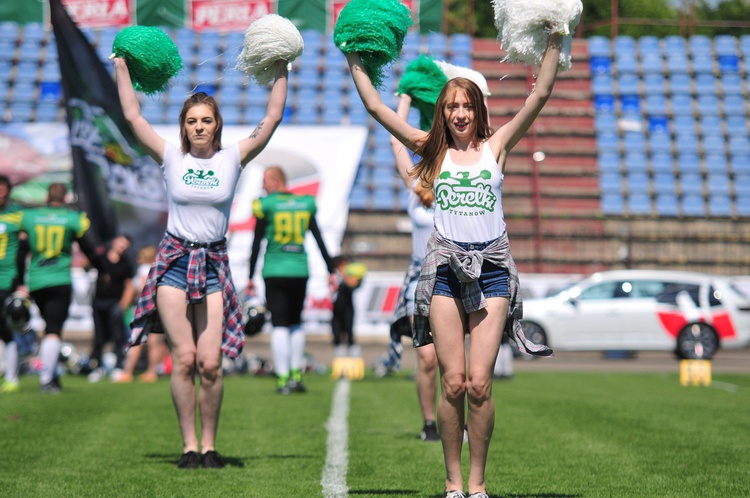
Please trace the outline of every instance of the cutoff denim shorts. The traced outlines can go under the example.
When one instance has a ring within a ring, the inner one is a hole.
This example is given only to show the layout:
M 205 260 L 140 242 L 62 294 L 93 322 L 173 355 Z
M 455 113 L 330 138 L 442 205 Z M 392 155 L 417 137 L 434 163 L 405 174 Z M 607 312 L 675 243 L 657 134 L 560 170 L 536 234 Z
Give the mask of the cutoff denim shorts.
M 180 257 L 171 264 L 158 282 L 156 287 L 166 285 L 183 290 L 187 292 L 187 274 L 189 259 L 187 254 Z M 206 294 L 209 294 L 221 291 L 218 274 L 213 266 L 207 262 L 206 267 L 207 274 L 206 277 Z
M 478 281 L 480 285 L 485 298 L 500 297 L 510 298 L 510 294 L 508 281 L 509 279 L 509 273 L 507 269 L 498 267 L 486 261 L 482 265 L 481 275 Z M 439 295 L 461 299 L 461 282 L 448 264 L 438 266 L 436 279 L 433 291 L 433 295 Z M 457 242 L 453 242 L 466 250 L 476 250 L 481 251 L 495 241 L 477 243 L 465 242 Z

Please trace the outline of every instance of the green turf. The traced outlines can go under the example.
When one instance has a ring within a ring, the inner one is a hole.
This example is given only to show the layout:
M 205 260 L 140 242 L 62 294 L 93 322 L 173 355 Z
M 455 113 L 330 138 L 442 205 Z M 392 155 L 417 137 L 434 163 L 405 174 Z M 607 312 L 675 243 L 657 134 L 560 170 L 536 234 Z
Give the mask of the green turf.
M 177 470 L 181 441 L 166 379 L 154 384 L 90 384 L 83 378 L 65 376 L 62 395 L 40 395 L 34 377 L 23 377 L 21 392 L 0 395 L 0 497 L 173 497 L 321 497 L 321 475 L 326 456 L 326 428 L 335 382 L 324 376 L 307 376 L 308 395 L 279 396 L 274 391 L 274 381 L 266 377 L 228 377 L 217 447 L 228 465 L 224 470 Z M 487 471 L 490 497 L 730 497 L 750 495 L 750 375 L 714 375 L 714 387 L 682 387 L 676 374 L 570 373 L 519 372 L 513 380 L 495 383 L 496 422 Z M 440 497 L 444 481 L 441 444 L 420 442 L 418 436 L 421 425 L 414 383 L 404 374 L 384 379 L 369 378 L 351 385 L 348 484 L 351 497 Z

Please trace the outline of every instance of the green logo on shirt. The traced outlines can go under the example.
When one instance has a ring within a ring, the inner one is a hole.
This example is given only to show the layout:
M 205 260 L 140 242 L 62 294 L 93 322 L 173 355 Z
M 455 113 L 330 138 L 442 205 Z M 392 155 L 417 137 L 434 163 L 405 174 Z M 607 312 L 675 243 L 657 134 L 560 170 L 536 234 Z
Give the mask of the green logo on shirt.
M 492 191 L 491 185 L 481 182 L 491 178 L 491 172 L 483 169 L 478 176 L 469 179 L 469 172 L 458 172 L 455 176 L 451 176 L 450 172 L 446 171 L 440 174 L 439 179 L 448 181 L 439 184 L 436 189 L 436 203 L 442 210 L 446 211 L 456 207 L 467 208 L 480 208 L 493 212 L 498 197 Z
M 204 171 L 201 170 L 197 171 L 189 168 L 188 171 L 182 178 L 186 185 L 201 188 L 213 188 L 219 186 L 219 179 L 214 176 L 214 172 L 212 170 Z

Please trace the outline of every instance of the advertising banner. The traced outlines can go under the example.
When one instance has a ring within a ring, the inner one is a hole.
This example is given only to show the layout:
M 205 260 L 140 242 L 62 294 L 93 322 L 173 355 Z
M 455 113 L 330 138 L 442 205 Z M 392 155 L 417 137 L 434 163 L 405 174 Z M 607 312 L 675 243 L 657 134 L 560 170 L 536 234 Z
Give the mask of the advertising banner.
M 276 13 L 276 0 L 192 0 L 191 5 L 191 28 L 197 31 L 209 30 L 232 31 L 244 31 L 255 20 L 270 13 Z
M 93 27 L 111 26 L 126 27 L 135 23 L 135 0 L 62 0 L 62 3 L 72 19 L 80 26 Z

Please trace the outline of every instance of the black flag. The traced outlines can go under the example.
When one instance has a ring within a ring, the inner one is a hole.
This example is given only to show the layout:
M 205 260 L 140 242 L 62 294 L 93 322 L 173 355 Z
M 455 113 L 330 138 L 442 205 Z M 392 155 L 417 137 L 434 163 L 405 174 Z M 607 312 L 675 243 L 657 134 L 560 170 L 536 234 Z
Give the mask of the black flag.
M 50 16 L 56 40 L 72 150 L 73 166 L 73 185 L 80 209 L 86 212 L 91 221 L 91 234 L 97 243 L 107 242 L 121 231 L 133 236 L 135 248 L 150 244 L 157 245 L 163 235 L 166 221 L 166 195 L 160 168 L 139 144 L 124 117 L 115 83 L 98 57 L 94 48 L 73 21 L 59 0 L 50 0 Z

